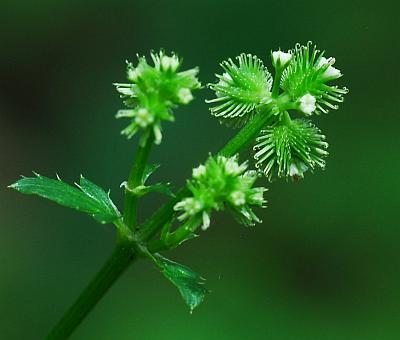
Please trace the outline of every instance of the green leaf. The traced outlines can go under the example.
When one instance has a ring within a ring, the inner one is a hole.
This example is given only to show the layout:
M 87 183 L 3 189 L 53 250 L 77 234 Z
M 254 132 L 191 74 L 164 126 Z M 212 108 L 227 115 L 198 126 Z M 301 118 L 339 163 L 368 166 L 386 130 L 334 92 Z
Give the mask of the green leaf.
M 209 291 L 204 286 L 205 279 L 198 274 L 187 267 L 165 258 L 157 254 L 155 258 L 156 263 L 165 277 L 177 287 L 183 299 L 189 307 L 191 311 L 203 302 L 205 296 Z
M 81 176 L 78 188 L 72 186 L 62 181 L 58 178 L 57 180 L 48 178 L 35 173 L 36 177 L 29 178 L 24 177 L 9 187 L 21 193 L 31 195 L 37 195 L 55 202 L 63 206 L 87 213 L 101 223 L 111 223 L 118 219 L 121 215 L 107 193 L 101 188 Z

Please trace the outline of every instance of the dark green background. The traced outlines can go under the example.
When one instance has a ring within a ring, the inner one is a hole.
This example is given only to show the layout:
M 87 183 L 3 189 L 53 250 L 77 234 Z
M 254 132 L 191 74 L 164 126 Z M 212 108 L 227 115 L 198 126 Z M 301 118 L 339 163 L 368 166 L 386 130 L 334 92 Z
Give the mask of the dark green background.
M 351 90 L 340 110 L 314 119 L 328 136 L 331 153 L 326 171 L 308 175 L 299 183 L 274 182 L 268 191 L 269 208 L 262 212 L 264 223 L 250 230 L 238 225 L 227 215 L 214 216 L 211 229 L 168 256 L 190 266 L 205 277 L 212 293 L 191 316 L 174 287 L 147 262 L 139 262 L 122 277 L 74 334 L 73 339 L 204 339 L 389 340 L 400 339 L 399 164 L 399 78 L 398 7 L 388 1 L 196 1 L 48 1 L 3 1 L 0 6 L 0 234 L 0 339 L 41 339 L 72 302 L 110 254 L 115 236 L 112 227 L 99 225 L 88 217 L 36 198 L 22 196 L 4 188 L 21 174 L 28 175 L 34 170 L 48 176 L 58 175 L 71 183 L 81 174 L 111 191 L 113 199 L 121 206 L 123 194 L 118 185 L 126 178 L 134 153 L 136 141 L 127 141 L 118 134 L 124 123 L 113 118 L 121 103 L 111 84 L 124 79 L 124 60 L 160 47 L 176 51 L 185 58 L 185 67 L 200 66 L 202 83 L 212 82 L 220 60 L 245 52 L 257 54 L 269 64 L 269 50 L 278 48 L 289 49 L 296 43 L 312 40 L 337 59 L 337 66 L 345 75 L 340 82 Z M 213 95 L 206 89 L 198 92 L 194 104 L 176 111 L 177 123 L 164 125 L 164 141 L 153 153 L 152 160 L 163 165 L 154 179 L 170 181 L 177 187 L 184 183 L 193 166 L 223 145 L 234 132 L 221 126 L 209 114 L 204 99 Z M 145 217 L 164 200 L 156 195 L 143 200 L 141 216 Z

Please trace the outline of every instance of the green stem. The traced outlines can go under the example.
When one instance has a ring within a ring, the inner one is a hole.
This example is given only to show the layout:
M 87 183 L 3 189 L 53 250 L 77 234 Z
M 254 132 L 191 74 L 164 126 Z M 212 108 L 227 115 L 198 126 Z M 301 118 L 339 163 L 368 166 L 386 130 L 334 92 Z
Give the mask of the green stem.
M 143 173 L 145 169 L 147 162 L 154 140 L 154 134 L 150 132 L 150 134 L 143 146 L 139 146 L 137 153 L 135 157 L 134 163 L 131 169 L 128 180 L 125 193 L 124 216 L 124 221 L 127 226 L 132 230 L 136 227 L 137 223 L 137 209 L 138 197 L 134 194 L 132 190 L 139 186 L 143 184 Z
M 98 273 L 81 294 L 77 300 L 59 321 L 47 337 L 47 340 L 56 340 L 67 339 L 75 329 L 89 313 L 117 279 L 137 257 L 134 252 L 131 243 L 126 241 L 119 241 L 111 256 Z
M 286 111 L 285 111 L 282 116 L 282 119 L 285 124 L 289 126 L 290 124 L 291 126 L 292 121 L 290 116 L 288 112 Z
M 283 68 L 279 67 L 275 69 L 277 70 L 276 71 L 273 84 L 272 93 L 273 94 L 271 94 L 273 98 L 277 98 L 279 94 L 279 91 L 280 83 L 283 71 Z

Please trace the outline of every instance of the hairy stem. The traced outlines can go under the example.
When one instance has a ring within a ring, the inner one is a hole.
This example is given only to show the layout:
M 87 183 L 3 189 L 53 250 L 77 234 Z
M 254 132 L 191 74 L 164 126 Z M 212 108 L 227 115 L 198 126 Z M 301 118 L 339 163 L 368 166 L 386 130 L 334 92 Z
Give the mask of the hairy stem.
M 139 145 L 137 153 L 135 157 L 134 163 L 131 169 L 126 187 L 125 194 L 124 217 L 124 221 L 127 226 L 132 230 L 136 227 L 137 223 L 137 209 L 138 197 L 131 191 L 140 185 L 142 185 L 143 173 L 145 169 L 147 162 L 154 140 L 154 134 L 150 133 L 149 137 L 147 138 L 146 142 L 143 146 Z
M 107 291 L 117 279 L 128 267 L 137 258 L 130 242 L 124 241 L 119 241 L 112 254 L 108 260 L 94 278 L 84 290 L 76 301 L 54 327 L 46 339 L 51 340 L 67 339 L 75 329 L 89 313 L 100 300 Z

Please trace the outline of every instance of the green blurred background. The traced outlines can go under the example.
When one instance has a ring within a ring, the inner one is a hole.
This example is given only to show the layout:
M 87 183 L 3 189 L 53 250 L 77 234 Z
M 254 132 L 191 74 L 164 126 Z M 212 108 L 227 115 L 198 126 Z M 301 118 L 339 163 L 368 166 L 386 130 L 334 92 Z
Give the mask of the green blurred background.
M 0 217 L 0 339 L 41 339 L 74 300 L 110 254 L 116 237 L 112 227 L 99 225 L 88 217 L 37 198 L 22 196 L 4 188 L 21 174 L 28 175 L 33 170 L 52 177 L 57 172 L 66 181 L 73 182 L 81 173 L 105 188 L 110 188 L 113 199 L 121 206 L 123 194 L 118 185 L 126 178 L 134 153 L 136 141 L 127 141 L 118 134 L 124 123 L 113 118 L 121 103 L 111 84 L 124 79 L 125 60 L 161 47 L 178 52 L 184 59 L 185 67 L 200 66 L 202 83 L 213 82 L 221 60 L 245 52 L 257 54 L 269 63 L 269 51 L 280 47 L 285 50 L 300 42 L 313 41 L 337 59 L 337 66 L 345 75 L 341 82 L 351 90 L 339 111 L 315 119 L 328 138 L 331 152 L 326 172 L 307 175 L 303 181 L 294 184 L 278 181 L 268 186 L 269 208 L 262 212 L 264 223 L 250 230 L 238 225 L 228 215 L 216 215 L 209 231 L 171 253 L 169 257 L 188 265 L 206 277 L 212 293 L 191 316 L 174 287 L 144 260 L 128 270 L 73 335 L 72 339 L 250 339 L 299 340 L 400 339 L 399 164 L 399 79 L 398 6 L 388 1 L 237 1 L 150 1 L 2 0 L 0 6 Z M 154 179 L 170 181 L 177 187 L 184 183 L 192 167 L 222 146 L 234 132 L 221 126 L 209 114 L 204 99 L 212 95 L 204 88 L 193 104 L 178 110 L 176 124 L 164 124 L 164 141 L 153 153 L 152 160 L 163 164 Z M 164 199 L 155 195 L 143 201 L 141 217 L 149 215 Z

